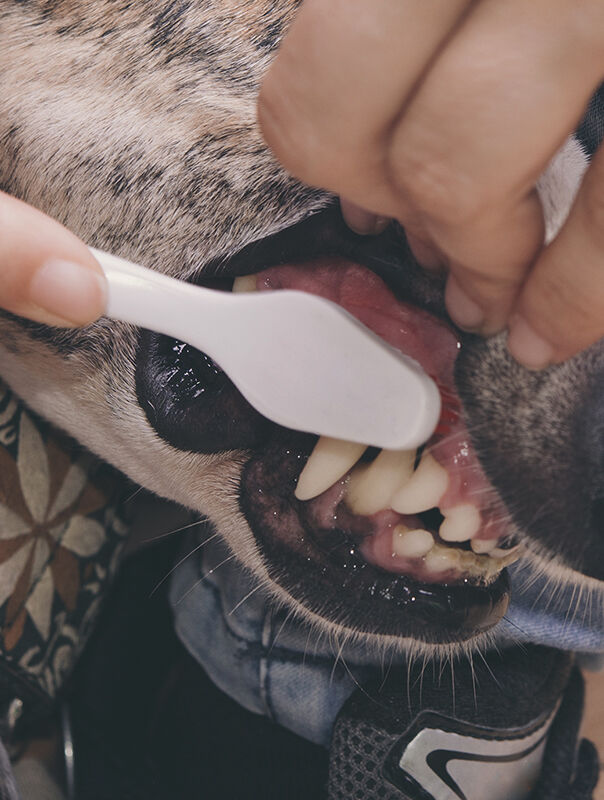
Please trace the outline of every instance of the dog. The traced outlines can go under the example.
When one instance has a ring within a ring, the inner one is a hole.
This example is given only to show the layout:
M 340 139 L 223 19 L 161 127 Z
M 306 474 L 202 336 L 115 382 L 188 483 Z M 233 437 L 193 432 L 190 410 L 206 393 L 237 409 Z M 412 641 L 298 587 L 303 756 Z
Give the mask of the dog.
M 254 0 L 246 3 L 176 0 L 132 4 L 51 0 L 25 3 L 7 0 L 0 9 L 0 187 L 56 218 L 89 244 L 181 279 L 221 289 L 301 288 L 334 297 L 394 344 L 416 356 L 441 384 L 444 412 L 434 438 L 417 454 L 400 454 L 353 448 L 282 428 L 264 419 L 244 400 L 218 366 L 185 344 L 105 318 L 81 330 L 53 329 L 4 313 L 0 317 L 0 372 L 5 382 L 33 409 L 142 486 L 207 517 L 235 556 L 263 583 L 274 599 L 330 636 L 359 639 L 367 646 L 436 655 L 485 648 L 510 599 L 505 565 L 519 558 L 550 578 L 552 588 L 568 583 L 580 593 L 597 592 L 604 577 L 604 456 L 599 432 L 604 424 L 604 345 L 599 343 L 560 366 L 533 374 L 510 359 L 502 335 L 486 340 L 456 330 L 445 313 L 442 278 L 419 269 L 397 224 L 375 237 L 361 237 L 346 229 L 333 196 L 301 184 L 283 172 L 262 141 L 255 117 L 258 85 L 297 8 L 295 0 Z M 550 239 L 565 218 L 587 162 L 575 138 L 568 141 L 539 183 Z M 341 469 L 325 478 L 325 453 L 335 453 Z M 403 319 L 411 333 L 393 334 L 387 316 Z

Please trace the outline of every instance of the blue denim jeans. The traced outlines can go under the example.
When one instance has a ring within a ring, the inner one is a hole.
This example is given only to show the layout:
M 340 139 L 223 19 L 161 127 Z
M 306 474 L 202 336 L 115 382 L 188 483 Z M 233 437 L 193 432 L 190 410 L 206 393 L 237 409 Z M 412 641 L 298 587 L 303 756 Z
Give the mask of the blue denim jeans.
M 384 675 L 400 656 L 387 656 L 356 644 L 348 644 L 339 651 L 339 645 L 282 609 L 277 609 L 253 578 L 234 560 L 216 537 L 185 559 L 173 574 L 170 595 L 178 635 L 189 652 L 199 661 L 216 685 L 250 711 L 267 715 L 277 723 L 318 744 L 328 745 L 333 724 L 341 706 L 356 687 L 372 677 Z M 604 583 L 600 594 L 580 597 L 575 590 L 549 588 L 544 578 L 530 574 L 530 567 L 511 566 L 512 602 L 504 620 L 495 628 L 498 647 L 521 642 L 530 642 L 578 652 L 591 657 L 604 653 Z

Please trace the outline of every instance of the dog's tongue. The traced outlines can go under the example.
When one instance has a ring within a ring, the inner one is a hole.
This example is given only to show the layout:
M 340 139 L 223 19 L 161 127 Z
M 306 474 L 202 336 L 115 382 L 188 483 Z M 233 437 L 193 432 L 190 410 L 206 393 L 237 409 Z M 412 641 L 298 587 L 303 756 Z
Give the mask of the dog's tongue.
M 323 258 L 302 264 L 288 264 L 271 268 L 257 275 L 257 290 L 293 289 L 319 295 L 336 303 L 346 310 L 390 344 L 418 361 L 427 373 L 437 381 L 442 390 L 454 392 L 453 365 L 458 351 L 458 341 L 452 330 L 443 323 L 423 310 L 397 300 L 381 279 L 366 268 L 340 258 Z

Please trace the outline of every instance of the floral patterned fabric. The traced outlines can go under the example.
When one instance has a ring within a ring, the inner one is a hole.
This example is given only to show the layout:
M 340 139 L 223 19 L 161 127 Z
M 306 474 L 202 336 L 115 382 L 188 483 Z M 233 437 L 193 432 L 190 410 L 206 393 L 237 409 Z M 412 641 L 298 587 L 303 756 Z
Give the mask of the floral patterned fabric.
M 13 686 L 15 679 L 23 694 L 29 688 L 52 699 L 72 666 L 89 633 L 105 590 L 119 563 L 128 528 L 117 510 L 126 485 L 126 480 L 28 411 L 6 386 L 0 382 L 0 673 L 7 672 L 0 684 Z

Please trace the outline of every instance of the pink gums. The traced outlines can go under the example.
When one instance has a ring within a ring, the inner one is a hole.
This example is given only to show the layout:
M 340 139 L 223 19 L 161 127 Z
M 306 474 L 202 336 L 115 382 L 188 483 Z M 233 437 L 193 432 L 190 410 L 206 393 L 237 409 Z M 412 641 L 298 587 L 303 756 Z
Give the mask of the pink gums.
M 284 265 L 267 269 L 257 275 L 257 290 L 296 289 L 324 297 L 337 303 L 390 344 L 419 362 L 427 373 L 435 380 L 441 392 L 442 412 L 437 430 L 426 445 L 432 455 L 447 471 L 449 478 L 448 487 L 439 503 L 439 509 L 444 510 L 463 503 L 473 503 L 481 512 L 481 528 L 475 539 L 495 539 L 503 535 L 505 526 L 504 516 L 496 496 L 484 474 L 473 449 L 461 413 L 461 403 L 455 387 L 453 370 L 460 344 L 455 332 L 447 325 L 427 312 L 397 299 L 379 277 L 364 267 L 340 258 L 321 258 L 309 263 Z M 384 510 L 363 519 L 370 529 L 361 546 L 364 557 L 370 562 L 390 571 L 410 573 L 421 580 L 435 580 L 434 575 L 423 574 L 422 559 L 403 558 L 392 554 L 392 532 L 395 525 L 402 524 L 409 528 L 423 527 L 418 517 L 401 515 L 391 510 Z M 316 499 L 308 502 L 313 504 L 312 517 L 321 528 L 341 527 L 344 517 L 351 514 L 341 508 L 345 495 L 345 478 Z M 438 575 L 439 582 L 455 576 Z

